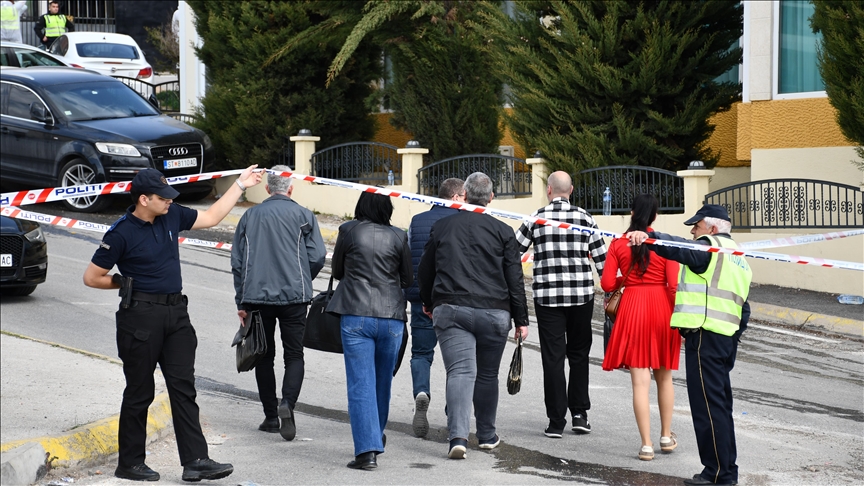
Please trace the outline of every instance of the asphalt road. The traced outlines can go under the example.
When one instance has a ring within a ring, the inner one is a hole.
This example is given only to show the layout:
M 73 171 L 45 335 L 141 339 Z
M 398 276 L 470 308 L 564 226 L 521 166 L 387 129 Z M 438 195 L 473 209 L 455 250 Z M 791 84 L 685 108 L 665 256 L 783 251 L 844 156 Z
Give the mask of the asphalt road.
M 596 321 L 591 359 L 592 434 L 583 437 L 568 433 L 560 440 L 544 438 L 545 417 L 542 394 L 542 377 L 536 329 L 532 329 L 525 351 L 525 382 L 519 395 L 501 394 L 497 425 L 503 444 L 492 452 L 478 451 L 473 435 L 467 461 L 447 461 L 446 418 L 443 411 L 444 371 L 439 358 L 433 364 L 429 438 L 419 440 L 411 435 L 412 400 L 410 376 L 406 366 L 394 379 L 386 455 L 379 457 L 379 468 L 371 473 L 346 469 L 353 450 L 347 412 L 344 371 L 341 356 L 313 351 L 306 352 L 306 377 L 297 410 L 298 437 L 292 442 L 256 430 L 263 417 L 252 373 L 237 374 L 230 342 L 237 327 L 228 255 L 222 250 L 181 247 L 185 293 L 190 297 L 190 313 L 198 335 L 196 374 L 203 423 L 213 459 L 234 463 L 235 474 L 214 484 L 534 484 L 564 482 L 579 484 L 677 484 L 701 470 L 692 430 L 683 369 L 674 372 L 676 403 L 673 426 L 681 444 L 675 452 L 645 463 L 635 458 L 640 445 L 631 407 L 631 392 L 628 372 L 602 372 L 602 334 L 600 322 Z M 861 484 L 864 480 L 864 419 L 862 363 L 862 342 L 796 333 L 778 333 L 764 326 L 747 331 L 732 375 L 741 484 Z M 0 327 L 7 331 L 116 357 L 114 318 L 117 293 L 85 288 L 80 277 L 99 241 L 99 235 L 46 226 L 49 249 L 49 279 L 29 298 L 2 298 Z M 147 463 L 163 474 L 163 483 L 180 483 L 181 470 L 172 437 L 149 446 Z M 126 483 L 110 476 L 114 463 L 60 474 L 73 477 L 76 484 L 109 484 Z M 659 439 L 659 416 L 655 405 L 652 409 L 652 430 Z M 50 390 L 34 390 L 34 400 L 52 400 Z M 324 289 L 329 272 L 326 268 L 315 282 L 315 289 Z M 500 379 L 514 347 L 508 343 Z M 81 393 L 86 393 L 86 377 L 82 377 Z

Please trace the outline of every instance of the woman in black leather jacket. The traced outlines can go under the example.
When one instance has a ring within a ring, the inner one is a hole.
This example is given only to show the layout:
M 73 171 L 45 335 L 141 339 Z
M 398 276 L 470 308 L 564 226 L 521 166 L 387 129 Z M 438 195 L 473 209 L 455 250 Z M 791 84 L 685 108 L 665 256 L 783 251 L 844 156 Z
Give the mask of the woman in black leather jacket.
M 389 197 L 363 192 L 355 209 L 355 219 L 340 226 L 332 262 L 333 277 L 340 281 L 326 311 L 341 314 L 341 331 L 347 380 L 348 408 L 354 444 L 355 459 L 348 464 L 349 469 L 372 469 L 377 467 L 377 455 L 384 452 L 383 434 L 388 418 L 392 379 L 407 317 L 405 300 L 402 289 L 411 285 L 414 275 L 406 232 L 390 225 L 393 207 Z

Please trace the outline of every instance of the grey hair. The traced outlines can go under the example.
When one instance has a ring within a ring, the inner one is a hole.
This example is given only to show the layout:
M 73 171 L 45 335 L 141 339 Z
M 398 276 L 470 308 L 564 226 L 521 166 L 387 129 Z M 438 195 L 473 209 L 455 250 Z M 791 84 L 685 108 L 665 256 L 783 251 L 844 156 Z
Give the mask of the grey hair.
M 470 204 L 482 206 L 486 206 L 491 200 L 493 192 L 493 185 L 491 179 L 485 174 L 481 172 L 475 172 L 468 176 L 465 181 L 464 186 L 466 193 L 466 201 Z
M 723 233 L 730 234 L 731 232 L 732 226 L 731 222 L 722 219 L 711 217 L 704 217 L 703 220 L 709 229 L 713 227 L 717 229 L 717 233 Z
M 281 194 L 286 195 L 292 183 L 292 178 L 269 173 L 267 175 L 267 185 L 271 194 Z M 290 167 L 283 165 L 276 165 L 271 167 L 271 170 L 283 172 L 286 171 L 291 171 Z

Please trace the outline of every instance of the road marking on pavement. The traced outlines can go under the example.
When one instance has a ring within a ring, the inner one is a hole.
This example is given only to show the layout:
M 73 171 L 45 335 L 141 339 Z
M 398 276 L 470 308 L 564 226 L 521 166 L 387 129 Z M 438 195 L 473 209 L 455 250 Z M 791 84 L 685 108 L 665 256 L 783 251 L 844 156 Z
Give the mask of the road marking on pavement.
M 838 342 L 838 339 L 834 339 L 824 338 L 803 333 L 795 332 L 777 328 L 770 327 L 754 324 L 748 324 L 748 328 L 753 328 L 766 331 L 789 335 L 818 341 L 827 342 Z

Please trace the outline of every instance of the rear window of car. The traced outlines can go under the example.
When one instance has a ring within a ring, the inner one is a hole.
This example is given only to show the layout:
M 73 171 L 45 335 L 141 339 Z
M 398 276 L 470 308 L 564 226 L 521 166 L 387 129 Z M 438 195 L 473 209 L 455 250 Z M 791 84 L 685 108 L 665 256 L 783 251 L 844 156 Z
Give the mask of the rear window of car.
M 103 58 L 126 59 L 139 59 L 138 50 L 133 46 L 121 44 L 103 43 L 82 43 L 76 45 L 76 50 L 79 56 L 83 58 Z
M 65 116 L 72 121 L 84 121 L 100 119 L 111 119 L 158 115 L 159 113 L 154 107 L 133 90 L 121 82 L 96 82 L 54 85 L 45 87 L 51 98 Z

